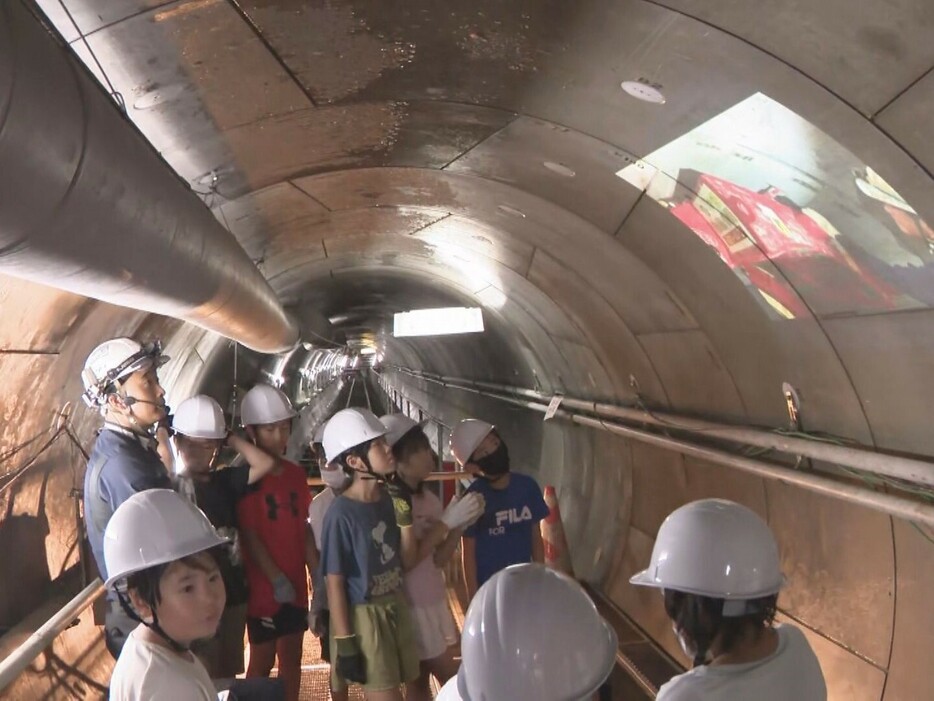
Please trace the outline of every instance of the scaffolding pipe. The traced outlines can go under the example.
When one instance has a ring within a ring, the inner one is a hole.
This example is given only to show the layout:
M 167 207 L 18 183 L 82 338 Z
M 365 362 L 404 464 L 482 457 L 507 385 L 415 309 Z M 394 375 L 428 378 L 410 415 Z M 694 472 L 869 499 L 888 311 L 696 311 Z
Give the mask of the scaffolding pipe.
M 599 429 L 688 456 L 737 469 L 766 478 L 794 485 L 830 497 L 869 508 L 899 518 L 934 527 L 934 504 L 921 502 L 900 496 L 884 493 L 810 472 L 800 471 L 763 460 L 734 455 L 725 451 L 700 445 L 566 410 L 558 409 L 554 416 L 582 426 Z M 408 370 L 408 374 L 455 389 L 461 389 L 524 408 L 544 413 L 549 409 L 546 403 L 516 397 L 420 375 Z
M 868 449 L 787 436 L 772 431 L 728 425 L 679 415 L 578 399 L 564 396 L 560 406 L 596 415 L 602 418 L 619 419 L 666 428 L 763 448 L 834 464 L 863 472 L 907 481 L 934 488 L 934 463 L 914 458 L 879 453 Z M 409 375 L 466 391 L 490 390 L 546 403 L 551 400 L 551 396 L 529 389 L 446 376 L 431 376 L 404 368 L 394 367 L 399 371 Z
M 425 477 L 424 481 L 431 482 L 441 482 L 465 479 L 472 479 L 476 476 L 468 472 L 459 471 L 455 472 L 439 471 L 435 471 L 430 473 Z M 327 486 L 320 477 L 311 477 L 306 480 L 309 486 L 314 487 Z
M 13 683 L 38 655 L 51 646 L 56 638 L 66 629 L 70 627 L 79 613 L 93 603 L 95 599 L 103 593 L 104 585 L 100 578 L 97 578 L 85 588 L 38 629 L 8 656 L 0 662 L 0 697 L 9 685 Z
M 61 38 L 50 33 L 22 1 L 0 2 L 0 272 L 121 306 L 178 318 L 235 340 L 258 352 L 282 352 L 293 348 L 299 339 L 298 327 L 244 250 L 184 181 L 178 177 L 133 124 L 120 111 Z

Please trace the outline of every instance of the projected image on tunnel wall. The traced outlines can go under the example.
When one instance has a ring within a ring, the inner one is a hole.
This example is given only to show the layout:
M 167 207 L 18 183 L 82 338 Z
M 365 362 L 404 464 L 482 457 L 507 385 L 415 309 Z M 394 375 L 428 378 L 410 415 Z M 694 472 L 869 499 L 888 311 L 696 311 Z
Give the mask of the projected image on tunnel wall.
M 925 307 L 934 303 L 934 231 L 881 176 L 846 149 L 798 115 L 763 94 L 756 94 L 616 174 L 646 192 L 711 247 L 748 287 L 772 317 L 790 319 L 812 312 L 821 316 Z

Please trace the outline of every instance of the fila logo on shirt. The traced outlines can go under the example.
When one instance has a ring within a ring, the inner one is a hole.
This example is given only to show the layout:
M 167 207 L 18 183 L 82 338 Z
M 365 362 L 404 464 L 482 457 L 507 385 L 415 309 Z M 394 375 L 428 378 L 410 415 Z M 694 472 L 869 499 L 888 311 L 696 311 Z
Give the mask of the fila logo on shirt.
M 518 524 L 527 521 L 531 521 L 533 517 L 529 506 L 524 506 L 521 510 L 513 508 L 496 512 L 495 517 L 497 527 L 489 529 L 489 535 L 501 535 L 505 533 L 506 525 Z

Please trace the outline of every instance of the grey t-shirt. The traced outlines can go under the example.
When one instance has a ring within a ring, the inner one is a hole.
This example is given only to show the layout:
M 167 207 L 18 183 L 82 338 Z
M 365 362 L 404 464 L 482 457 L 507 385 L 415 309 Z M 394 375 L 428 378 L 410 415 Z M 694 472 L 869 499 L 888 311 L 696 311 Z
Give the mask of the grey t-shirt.
M 383 491 L 379 501 L 370 503 L 356 501 L 342 495 L 336 498 L 325 515 L 322 539 L 321 568 L 323 575 L 343 575 L 346 580 L 349 604 L 355 605 L 398 591 L 402 587 L 401 533 L 396 523 L 391 498 Z

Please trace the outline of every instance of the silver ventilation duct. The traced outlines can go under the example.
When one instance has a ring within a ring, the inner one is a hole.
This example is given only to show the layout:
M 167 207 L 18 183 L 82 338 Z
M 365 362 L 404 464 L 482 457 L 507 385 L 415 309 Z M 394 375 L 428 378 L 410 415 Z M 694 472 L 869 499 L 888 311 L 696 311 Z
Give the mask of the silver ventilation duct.
M 222 227 L 193 192 L 178 178 L 66 47 L 19 1 L 0 3 L 0 272 L 119 305 L 179 318 L 218 333 L 260 352 L 288 351 L 298 340 L 298 327 L 283 309 L 276 295 L 233 236 Z

